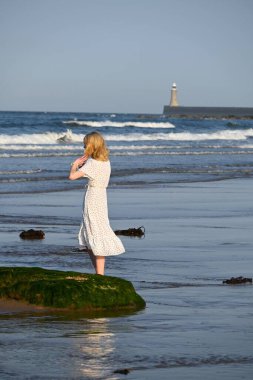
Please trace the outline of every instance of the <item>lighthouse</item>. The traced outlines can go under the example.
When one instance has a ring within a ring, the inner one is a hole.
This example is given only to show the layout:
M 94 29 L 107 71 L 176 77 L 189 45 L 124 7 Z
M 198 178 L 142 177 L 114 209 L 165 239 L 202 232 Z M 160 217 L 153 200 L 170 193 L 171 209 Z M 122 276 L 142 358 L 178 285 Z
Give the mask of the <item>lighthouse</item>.
M 171 96 L 170 103 L 170 107 L 175 107 L 179 106 L 177 99 L 177 90 L 176 83 L 174 82 L 171 89 Z
M 180 106 L 177 100 L 177 87 L 175 81 L 171 88 L 171 97 L 169 105 L 165 105 L 163 111 L 164 115 L 168 117 L 177 118 L 196 118 L 194 119 L 213 118 L 220 119 L 225 118 L 229 119 L 237 117 L 240 119 L 253 119 L 253 107 L 218 107 L 196 106 L 195 107 L 189 106 Z

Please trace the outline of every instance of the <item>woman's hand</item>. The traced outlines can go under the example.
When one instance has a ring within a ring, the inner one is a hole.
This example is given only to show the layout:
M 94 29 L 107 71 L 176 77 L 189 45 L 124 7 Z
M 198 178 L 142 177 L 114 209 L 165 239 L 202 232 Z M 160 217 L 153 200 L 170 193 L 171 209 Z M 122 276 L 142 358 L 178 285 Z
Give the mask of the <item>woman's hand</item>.
M 71 167 L 69 177 L 70 180 L 75 180 L 80 178 L 84 176 L 84 173 L 78 171 L 79 168 L 83 166 L 86 161 L 88 160 L 88 156 L 84 155 L 84 156 L 77 158 L 71 165 Z
M 88 156 L 86 155 L 83 156 L 78 158 L 73 162 L 73 165 L 79 168 L 83 166 L 86 161 L 88 160 Z

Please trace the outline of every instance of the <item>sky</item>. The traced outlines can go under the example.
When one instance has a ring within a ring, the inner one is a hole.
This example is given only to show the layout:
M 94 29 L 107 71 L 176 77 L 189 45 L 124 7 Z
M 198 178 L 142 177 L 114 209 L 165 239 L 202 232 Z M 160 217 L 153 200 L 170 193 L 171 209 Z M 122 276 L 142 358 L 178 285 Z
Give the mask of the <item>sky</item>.
M 253 107 L 253 0 L 73 0 L 0 0 L 0 110 L 87 112 L 147 113 L 162 113 L 164 105 L 169 104 L 171 87 L 174 81 L 177 85 L 179 104 L 183 106 L 224 106 Z

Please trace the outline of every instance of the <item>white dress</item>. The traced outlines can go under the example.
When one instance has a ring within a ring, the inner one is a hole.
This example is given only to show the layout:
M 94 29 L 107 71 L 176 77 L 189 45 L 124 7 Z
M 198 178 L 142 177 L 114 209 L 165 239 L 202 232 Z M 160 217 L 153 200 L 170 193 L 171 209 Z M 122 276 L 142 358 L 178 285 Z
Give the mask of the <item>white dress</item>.
M 124 246 L 119 238 L 115 234 L 111 228 L 108 217 L 107 196 L 106 189 L 109 182 L 111 171 L 110 161 L 100 161 L 90 158 L 87 161 L 79 170 L 84 173 L 84 176 L 89 178 L 87 189 L 84 197 L 83 210 L 83 217 L 78 237 L 80 245 L 91 249 L 94 255 L 99 256 L 106 256 L 117 255 L 125 252 Z

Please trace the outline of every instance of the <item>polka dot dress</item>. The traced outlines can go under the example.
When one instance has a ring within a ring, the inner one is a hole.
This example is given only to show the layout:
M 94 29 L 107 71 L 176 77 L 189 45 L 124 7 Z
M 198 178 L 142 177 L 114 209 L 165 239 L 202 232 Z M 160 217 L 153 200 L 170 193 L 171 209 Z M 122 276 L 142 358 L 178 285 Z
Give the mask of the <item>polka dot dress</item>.
M 117 255 L 125 252 L 124 246 L 119 238 L 115 234 L 111 228 L 108 217 L 107 196 L 106 189 L 109 182 L 111 171 L 110 161 L 100 161 L 89 158 L 88 161 L 78 170 L 84 173 L 84 177 L 88 177 L 89 180 L 87 189 L 84 197 L 83 210 L 83 217 L 79 233 L 79 244 L 92 250 L 94 255 L 99 256 L 106 256 Z

